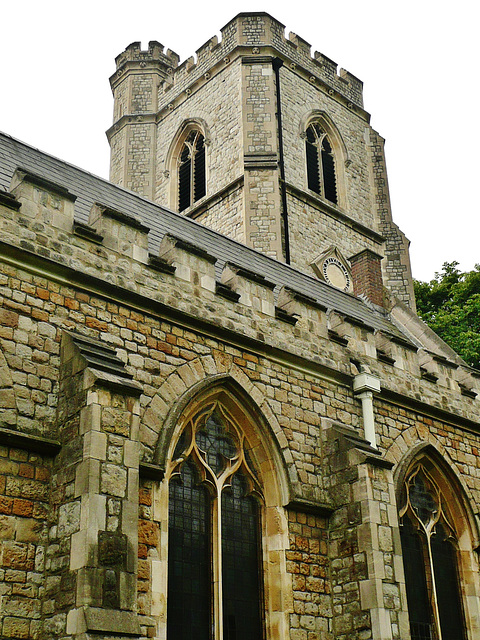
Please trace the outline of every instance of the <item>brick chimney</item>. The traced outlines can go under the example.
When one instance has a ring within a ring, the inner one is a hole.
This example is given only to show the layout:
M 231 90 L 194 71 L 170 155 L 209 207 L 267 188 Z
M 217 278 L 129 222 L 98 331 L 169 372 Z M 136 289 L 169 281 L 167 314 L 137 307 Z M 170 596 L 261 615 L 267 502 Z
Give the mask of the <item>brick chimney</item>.
M 384 306 L 383 295 L 383 283 L 381 269 L 381 261 L 383 257 L 369 249 L 366 249 L 349 258 L 352 276 L 354 294 L 358 296 L 363 296 L 371 302 L 379 306 Z

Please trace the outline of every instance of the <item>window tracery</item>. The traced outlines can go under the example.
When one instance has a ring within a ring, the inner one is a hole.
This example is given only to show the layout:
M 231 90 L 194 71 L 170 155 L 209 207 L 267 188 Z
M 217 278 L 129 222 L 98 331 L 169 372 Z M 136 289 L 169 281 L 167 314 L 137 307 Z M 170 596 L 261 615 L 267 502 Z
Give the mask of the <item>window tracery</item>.
M 465 640 L 465 629 L 457 565 L 457 537 L 454 525 L 448 513 L 446 500 L 438 484 L 421 462 L 415 465 L 407 476 L 403 490 L 403 505 L 399 512 L 401 537 L 411 635 L 412 640 Z
M 259 502 L 262 498 L 262 489 L 248 452 L 248 445 L 243 433 L 219 402 L 214 402 L 202 410 L 186 423 L 176 445 L 169 469 L 169 536 L 167 638 L 179 640 L 195 637 L 207 640 L 263 639 L 260 534 Z
M 335 160 L 332 146 L 328 138 L 327 134 L 318 123 L 313 123 L 308 126 L 305 136 L 306 151 L 307 179 L 308 188 L 333 203 L 338 204 L 337 186 Z

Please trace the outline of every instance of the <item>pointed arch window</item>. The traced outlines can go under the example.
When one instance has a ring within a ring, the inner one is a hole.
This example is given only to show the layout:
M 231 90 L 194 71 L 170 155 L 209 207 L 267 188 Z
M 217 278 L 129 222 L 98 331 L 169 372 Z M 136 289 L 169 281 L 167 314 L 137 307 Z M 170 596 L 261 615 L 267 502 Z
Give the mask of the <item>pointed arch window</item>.
M 400 512 L 400 528 L 411 636 L 412 640 L 466 640 L 464 619 L 457 563 L 457 538 L 455 528 L 447 513 L 445 498 L 433 477 L 421 463 L 417 463 L 407 476 L 404 486 L 403 506 Z
M 308 188 L 334 204 L 338 204 L 337 186 L 335 162 L 332 146 L 328 138 L 326 133 L 318 123 L 314 123 L 307 127 L 305 139 L 306 149 L 307 179 Z
M 178 208 L 180 212 L 186 209 L 206 195 L 206 169 L 205 146 L 205 139 L 202 133 L 198 130 L 191 130 L 184 142 L 179 155 L 178 176 Z
M 186 423 L 175 448 L 169 471 L 169 516 L 167 630 L 167 640 L 263 640 L 262 596 L 259 501 L 262 497 L 261 485 L 248 453 L 248 447 L 244 435 L 220 403 L 214 402 Z

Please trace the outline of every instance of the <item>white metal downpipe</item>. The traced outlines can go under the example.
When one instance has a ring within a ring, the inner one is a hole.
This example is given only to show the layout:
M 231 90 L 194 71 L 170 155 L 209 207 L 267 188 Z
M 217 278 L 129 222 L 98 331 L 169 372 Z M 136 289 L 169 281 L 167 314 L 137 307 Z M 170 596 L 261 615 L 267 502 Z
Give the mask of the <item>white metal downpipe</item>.
M 353 386 L 353 390 L 356 397 L 361 400 L 365 437 L 372 447 L 377 448 L 376 439 L 376 435 L 373 404 L 373 394 L 380 392 L 380 379 L 372 374 L 365 365 L 361 365 L 359 374 L 354 377 Z

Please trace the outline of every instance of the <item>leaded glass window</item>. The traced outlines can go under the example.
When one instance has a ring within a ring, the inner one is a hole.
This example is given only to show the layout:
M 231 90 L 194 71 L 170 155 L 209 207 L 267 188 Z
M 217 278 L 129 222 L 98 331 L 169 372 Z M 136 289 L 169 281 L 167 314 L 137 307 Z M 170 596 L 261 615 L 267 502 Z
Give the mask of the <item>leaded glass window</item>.
M 242 473 L 237 473 L 232 479 L 230 488 L 222 491 L 222 540 L 223 618 L 224 640 L 233 640 L 262 637 L 261 626 L 260 601 L 258 597 L 260 590 L 259 580 L 258 535 L 258 504 L 253 498 L 248 496 L 248 486 Z
M 182 468 L 178 476 L 169 483 L 169 538 L 176 542 L 169 545 L 169 592 L 167 616 L 169 638 L 185 638 L 183 629 L 188 629 L 191 636 L 203 640 L 209 640 L 211 575 L 210 564 L 210 517 L 211 509 L 209 492 L 198 481 L 198 475 L 193 464 L 187 463 Z
M 220 403 L 214 402 L 186 423 L 177 442 L 169 470 L 169 545 L 167 635 L 168 640 L 188 640 L 195 638 L 210 640 L 263 640 L 260 522 L 260 506 L 262 492 L 257 473 L 253 466 L 244 435 Z
M 308 188 L 317 193 L 334 204 L 338 204 L 335 163 L 332 147 L 328 139 L 327 135 L 319 125 L 315 123 L 307 128 L 305 139 L 306 143 L 307 180 Z
M 466 640 L 465 629 L 457 565 L 457 553 L 455 528 L 447 515 L 445 499 L 437 483 L 422 464 L 418 462 L 408 475 L 404 485 L 403 506 L 400 512 L 401 537 L 411 635 L 412 640 Z

